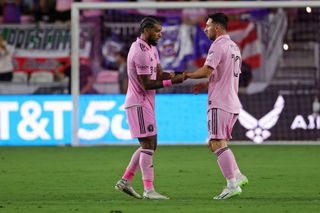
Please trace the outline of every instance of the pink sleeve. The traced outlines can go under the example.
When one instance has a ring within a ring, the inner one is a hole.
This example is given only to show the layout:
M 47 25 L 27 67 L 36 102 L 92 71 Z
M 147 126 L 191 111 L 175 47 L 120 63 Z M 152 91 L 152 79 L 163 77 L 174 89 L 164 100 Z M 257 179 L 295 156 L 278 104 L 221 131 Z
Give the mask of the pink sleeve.
M 151 75 L 152 73 L 150 67 L 150 59 L 149 55 L 146 52 L 140 51 L 135 55 L 134 59 L 135 65 L 137 72 L 138 75 Z
M 206 65 L 214 69 L 216 69 L 220 62 L 222 57 L 223 49 L 220 47 L 213 44 L 212 44 L 209 50 L 206 60 L 205 65 Z

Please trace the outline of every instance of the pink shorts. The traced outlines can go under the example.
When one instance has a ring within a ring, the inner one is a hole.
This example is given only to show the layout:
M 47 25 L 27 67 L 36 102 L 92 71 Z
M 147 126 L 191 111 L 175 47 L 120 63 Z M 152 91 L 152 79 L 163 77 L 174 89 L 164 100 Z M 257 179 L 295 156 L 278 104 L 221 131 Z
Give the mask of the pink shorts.
M 142 138 L 155 135 L 157 134 L 157 131 L 155 118 L 155 114 L 153 110 L 147 107 L 141 106 L 132 106 L 134 107 L 127 108 L 126 111 L 128 122 L 129 127 L 132 138 Z
M 208 124 L 208 129 L 209 139 L 224 139 L 228 140 L 232 139 L 231 133 L 234 125 L 238 118 L 238 114 L 235 114 L 227 112 L 217 108 L 213 108 L 208 110 L 207 116 Z

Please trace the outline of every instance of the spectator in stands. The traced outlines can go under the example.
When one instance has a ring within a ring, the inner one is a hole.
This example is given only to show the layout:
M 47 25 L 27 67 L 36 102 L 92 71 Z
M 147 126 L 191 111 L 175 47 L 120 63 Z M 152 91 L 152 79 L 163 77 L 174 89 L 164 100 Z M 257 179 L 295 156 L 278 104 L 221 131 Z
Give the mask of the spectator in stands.
M 38 1 L 35 5 L 35 11 L 34 13 L 35 21 L 41 23 L 53 23 L 55 19 L 55 0 L 36 0 Z
M 0 36 L 0 81 L 6 81 L 10 82 L 12 79 L 14 66 L 13 65 L 13 60 L 14 48 L 6 43 L 1 33 Z
M 55 11 L 56 9 L 55 21 L 59 23 L 59 22 L 66 23 L 70 23 L 71 17 L 71 7 L 73 0 L 56 0 L 56 4 Z
M 128 86 L 128 82 L 127 67 L 127 59 L 126 57 L 127 53 L 123 50 L 120 51 L 115 53 L 116 62 L 118 63 L 119 67 L 118 66 L 119 75 L 119 79 L 120 91 L 122 94 L 126 94 Z
M 21 23 L 33 23 L 34 19 L 34 13 L 35 5 L 36 1 L 34 0 L 21 0 L 21 7 L 20 5 L 22 15 L 21 18 Z
M 21 15 L 21 10 L 20 8 L 21 0 L 1 0 L 0 2 L 2 7 L 3 13 L 3 23 L 20 23 Z
M 95 79 L 93 73 L 93 72 L 90 65 L 89 64 L 81 63 L 80 66 L 80 93 L 83 94 L 96 94 L 98 93 L 94 88 Z
M 81 22 L 84 23 L 89 23 L 92 27 L 91 33 L 93 34 L 92 38 L 92 54 L 94 66 L 92 67 L 98 67 L 98 71 L 101 67 L 96 65 L 100 65 L 101 55 L 101 26 L 103 11 L 105 10 L 101 9 L 84 9 L 86 10 L 82 10 Z M 82 0 L 82 2 L 104 2 L 104 0 Z M 96 73 L 97 71 L 95 68 L 94 72 Z
M 85 63 L 81 62 L 80 64 L 79 75 L 80 93 L 83 94 L 96 94 L 98 93 L 94 88 L 93 86 L 95 82 L 95 79 L 93 75 L 92 70 L 89 63 Z M 71 66 L 70 64 L 65 68 L 64 72 L 59 71 L 61 70 L 57 70 L 56 69 L 55 74 L 56 79 L 62 81 L 67 77 L 69 78 L 69 82 L 68 87 L 69 93 L 71 93 L 71 84 L 72 80 L 71 71 Z

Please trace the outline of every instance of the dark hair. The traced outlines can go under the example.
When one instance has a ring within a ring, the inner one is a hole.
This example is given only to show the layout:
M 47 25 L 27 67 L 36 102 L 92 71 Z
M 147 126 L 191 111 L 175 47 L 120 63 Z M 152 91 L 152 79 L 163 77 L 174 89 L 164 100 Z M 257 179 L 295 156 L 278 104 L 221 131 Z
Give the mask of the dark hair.
M 216 13 L 208 15 L 208 19 L 211 18 L 212 20 L 212 22 L 220 24 L 223 28 L 224 26 L 224 29 L 227 29 L 228 27 L 228 17 L 223 13 Z
M 140 31 L 142 34 L 145 28 L 150 28 L 155 27 L 153 26 L 157 24 L 161 25 L 160 21 L 154 17 L 150 16 L 146 16 L 148 17 L 143 18 L 140 23 Z

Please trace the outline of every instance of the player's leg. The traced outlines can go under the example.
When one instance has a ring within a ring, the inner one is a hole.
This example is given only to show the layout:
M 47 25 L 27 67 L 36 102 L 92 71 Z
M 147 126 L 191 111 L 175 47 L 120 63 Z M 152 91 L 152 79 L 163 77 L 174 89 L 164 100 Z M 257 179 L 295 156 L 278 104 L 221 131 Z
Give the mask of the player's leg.
M 242 187 L 246 186 L 249 182 L 246 176 L 242 174 L 237 163 L 236 159 L 232 150 L 230 149 L 231 154 L 233 159 L 233 167 L 237 183 L 240 187 Z M 231 135 L 233 127 L 236 122 L 238 118 L 238 115 L 234 114 L 233 114 L 230 120 L 229 124 L 227 128 L 228 132 L 227 133 L 228 138 L 231 139 L 232 137 Z
M 151 136 L 144 138 L 139 138 L 139 141 L 142 147 L 140 157 L 140 165 L 142 176 L 143 181 L 144 189 L 143 197 L 146 199 L 168 199 L 167 197 L 160 194 L 155 191 L 154 186 L 154 174 L 153 157 L 157 144 L 157 135 L 153 135 L 155 136 Z
M 142 132 L 146 132 L 143 135 L 147 137 L 138 137 L 141 148 L 139 163 L 142 175 L 144 190 L 143 197 L 147 199 L 168 199 L 167 197 L 160 194 L 155 191 L 154 186 L 154 172 L 153 159 L 154 153 L 157 147 L 157 133 L 154 113 L 151 108 L 143 107 L 141 110 L 139 118 L 141 118 L 140 123 L 142 127 L 145 127 Z
M 228 125 L 230 122 L 230 117 L 229 113 L 223 111 L 218 109 L 212 109 L 208 111 L 209 137 L 210 138 L 209 145 L 210 149 L 214 152 L 217 157 L 217 161 L 221 171 L 223 175 L 227 181 L 227 187 L 223 190 L 221 194 L 213 198 L 216 199 L 225 199 L 241 194 L 241 188 L 237 184 L 234 170 L 235 166 L 234 156 L 231 151 L 227 145 L 227 140 L 229 139 L 228 132 Z
M 132 181 L 133 178 L 135 174 L 139 167 L 139 161 L 141 149 L 140 146 L 134 153 L 132 156 L 130 161 L 122 177 L 116 184 L 115 188 L 119 190 L 124 192 L 129 195 L 139 199 L 142 198 L 133 188 L 131 185 Z
M 139 167 L 139 162 L 141 150 L 141 147 L 139 147 L 133 154 L 129 163 L 122 177 L 122 179 L 126 180 L 131 182 Z
M 136 198 L 142 198 L 133 188 L 131 185 L 132 181 L 133 178 L 139 168 L 140 157 L 141 153 L 141 147 L 139 147 L 134 153 L 132 156 L 130 161 L 122 177 L 116 184 L 115 188 L 127 194 Z M 135 138 L 141 137 L 145 135 L 146 131 L 145 132 L 144 122 L 142 122 L 142 107 L 140 106 L 136 106 L 126 109 L 126 112 L 130 131 L 132 137 Z
M 169 199 L 169 198 L 156 192 L 154 188 L 154 174 L 153 157 L 155 150 L 157 146 L 157 135 L 153 135 L 155 136 L 151 136 L 143 138 L 139 138 L 139 141 L 142 147 L 140 157 L 140 164 L 139 164 L 141 169 L 144 188 L 143 198 L 147 199 Z
M 227 182 L 227 187 L 217 196 L 213 198 L 216 199 L 225 199 L 233 197 L 239 195 L 242 191 L 240 187 L 239 187 L 237 183 L 236 178 L 234 171 L 234 163 L 231 151 L 227 145 L 227 144 L 226 140 L 210 140 L 210 147 L 217 157 L 217 161 L 220 169 Z
M 152 136 L 151 136 L 143 138 L 139 138 L 139 140 L 141 147 L 141 151 L 139 163 L 141 170 L 144 188 L 145 191 L 149 190 L 154 190 L 154 184 L 153 186 L 154 180 L 154 176 L 153 157 L 155 149 L 156 139 L 156 135 Z

